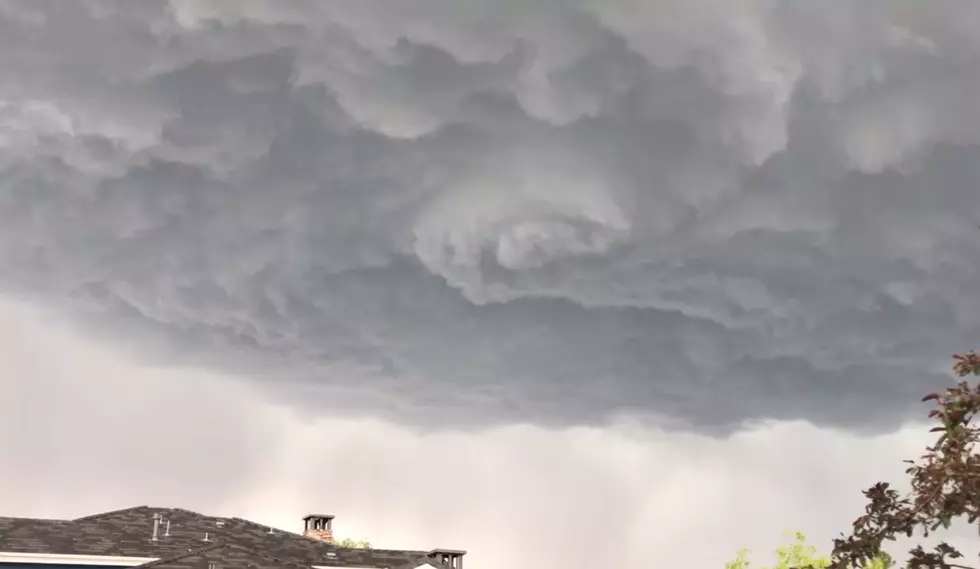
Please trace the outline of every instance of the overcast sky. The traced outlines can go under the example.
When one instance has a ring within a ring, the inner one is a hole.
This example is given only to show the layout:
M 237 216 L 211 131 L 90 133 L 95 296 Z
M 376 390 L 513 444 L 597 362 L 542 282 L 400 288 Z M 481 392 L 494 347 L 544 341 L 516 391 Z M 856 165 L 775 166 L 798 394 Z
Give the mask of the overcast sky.
M 146 503 L 244 516 L 293 528 L 307 510 L 336 513 L 338 534 L 390 546 L 467 548 L 470 569 L 719 566 L 742 546 L 769 551 L 791 527 L 828 540 L 861 512 L 861 489 L 901 469 L 927 440 L 910 421 L 925 415 L 919 397 L 948 383 L 949 354 L 980 345 L 980 4 L 974 0 L 402 0 L 0 1 L 0 432 L 2 514 L 66 516 Z

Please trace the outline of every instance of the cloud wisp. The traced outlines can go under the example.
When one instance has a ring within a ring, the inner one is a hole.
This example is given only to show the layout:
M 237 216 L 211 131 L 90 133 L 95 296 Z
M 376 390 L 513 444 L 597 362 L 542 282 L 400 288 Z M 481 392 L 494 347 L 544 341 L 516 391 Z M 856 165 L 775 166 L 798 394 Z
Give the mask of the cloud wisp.
M 916 397 L 941 380 L 947 356 L 977 338 L 979 236 L 980 35 L 971 25 L 980 6 L 959 0 L 845 2 L 622 0 L 533 1 L 469 0 L 290 2 L 99 1 L 43 4 L 24 0 L 0 4 L 0 287 L 74 315 L 79 322 L 142 353 L 248 375 L 285 401 L 315 413 L 369 410 L 400 421 L 436 426 L 474 426 L 518 421 L 547 425 L 587 424 L 622 413 L 648 415 L 669 424 L 718 433 L 765 419 L 796 419 L 857 429 L 891 428 L 917 410 Z

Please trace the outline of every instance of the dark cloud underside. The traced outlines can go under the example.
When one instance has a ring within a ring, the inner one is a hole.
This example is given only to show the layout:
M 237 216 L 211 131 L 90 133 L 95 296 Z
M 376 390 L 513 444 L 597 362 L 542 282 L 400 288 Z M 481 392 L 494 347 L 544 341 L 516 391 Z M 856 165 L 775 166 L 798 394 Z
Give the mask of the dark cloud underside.
M 941 381 L 946 356 L 978 338 L 980 66 L 980 5 L 964 1 L 825 1 L 487 1 L 174 2 L 3 2 L 0 14 L 0 282 L 6 291 L 66 309 L 85 325 L 151 357 L 242 372 L 307 410 L 367 410 L 418 423 L 448 426 L 520 421 L 549 424 L 592 422 L 617 412 L 637 412 L 713 432 L 772 417 L 875 430 L 909 418 L 918 396 Z

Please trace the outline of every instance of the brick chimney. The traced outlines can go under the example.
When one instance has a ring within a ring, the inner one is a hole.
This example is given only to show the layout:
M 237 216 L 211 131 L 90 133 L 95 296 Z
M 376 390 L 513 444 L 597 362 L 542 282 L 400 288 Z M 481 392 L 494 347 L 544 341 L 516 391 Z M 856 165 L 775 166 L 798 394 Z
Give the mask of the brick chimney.
M 332 522 L 335 516 L 323 514 L 309 514 L 303 518 L 304 524 L 304 536 L 333 544 Z

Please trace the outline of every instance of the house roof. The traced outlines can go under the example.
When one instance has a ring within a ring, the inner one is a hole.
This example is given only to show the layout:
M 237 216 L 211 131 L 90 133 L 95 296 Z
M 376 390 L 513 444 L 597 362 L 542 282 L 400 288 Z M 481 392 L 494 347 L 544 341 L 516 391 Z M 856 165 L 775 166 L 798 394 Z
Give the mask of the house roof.
M 212 562 L 222 569 L 307 569 L 311 566 L 391 568 L 414 567 L 427 563 L 439 568 L 443 567 L 428 551 L 345 548 L 239 518 L 214 517 L 183 509 L 140 506 L 69 520 L 55 520 L 20 518 L 0 518 L 0 552 L 114 556 L 158 559 L 143 566 L 170 569 L 207 569 Z M 155 515 L 163 516 L 156 540 L 151 540 Z
M 146 568 L 157 567 L 161 569 L 197 569 L 209 567 L 213 564 L 224 569 L 309 569 L 309 565 L 300 565 L 279 560 L 266 556 L 261 553 L 228 543 L 219 543 L 137 566 L 139 568 Z

